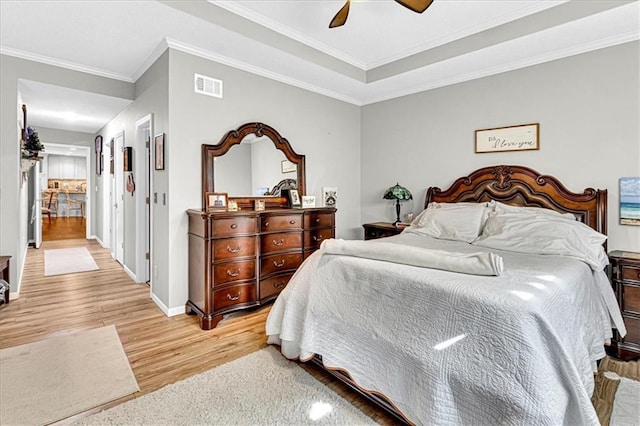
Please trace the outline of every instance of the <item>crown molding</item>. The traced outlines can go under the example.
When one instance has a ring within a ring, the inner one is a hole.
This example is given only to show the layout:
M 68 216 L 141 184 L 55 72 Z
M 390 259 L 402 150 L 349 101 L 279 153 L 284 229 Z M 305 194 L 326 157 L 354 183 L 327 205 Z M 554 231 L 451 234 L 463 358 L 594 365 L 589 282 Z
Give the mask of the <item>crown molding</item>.
M 294 30 L 248 8 L 242 6 L 240 2 L 235 2 L 220 0 L 208 0 L 210 3 L 227 10 L 255 23 L 270 29 L 278 33 L 326 54 L 364 71 L 367 71 L 367 64 L 358 60 L 354 57 L 320 42 L 316 39 Z
M 275 72 L 268 70 L 237 60 L 202 49 L 168 38 L 166 40 L 168 47 L 179 51 L 216 62 L 251 73 L 319 94 L 359 106 L 362 105 L 361 101 L 346 95 L 307 83 Z
M 67 69 L 81 72 L 98 76 L 122 81 L 130 83 L 135 83 L 132 77 L 122 74 L 112 72 L 96 68 L 89 67 L 75 63 L 62 60 L 24 51 L 3 46 L 0 46 L 0 54 L 11 56 L 32 61 Z
M 393 91 L 393 94 L 382 94 L 378 96 L 372 96 L 362 100 L 362 105 L 366 105 L 434 89 L 498 74 L 524 68 L 597 50 L 626 43 L 640 40 L 640 33 L 633 31 L 613 36 L 608 38 L 581 44 L 567 48 L 560 49 L 540 55 L 535 56 L 509 62 L 493 67 L 486 68 L 472 72 L 458 75 L 403 89 Z
M 169 47 L 167 39 L 166 38 L 162 40 L 140 66 L 133 75 L 132 78 L 134 82 L 138 80 L 159 58 Z

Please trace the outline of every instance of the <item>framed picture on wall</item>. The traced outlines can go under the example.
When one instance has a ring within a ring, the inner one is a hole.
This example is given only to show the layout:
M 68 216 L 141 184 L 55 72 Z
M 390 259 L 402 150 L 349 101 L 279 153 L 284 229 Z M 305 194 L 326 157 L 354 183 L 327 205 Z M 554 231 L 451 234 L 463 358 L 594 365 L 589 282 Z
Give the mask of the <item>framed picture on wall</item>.
M 101 175 L 102 171 L 102 158 L 103 140 L 102 136 L 98 135 L 95 139 L 95 143 L 96 165 L 96 173 L 97 175 Z
M 132 170 L 132 146 L 128 146 L 123 148 L 123 171 L 127 172 L 131 172 Z
M 162 133 L 155 136 L 154 141 L 155 150 L 154 148 L 155 170 L 165 170 L 164 157 L 165 134 Z

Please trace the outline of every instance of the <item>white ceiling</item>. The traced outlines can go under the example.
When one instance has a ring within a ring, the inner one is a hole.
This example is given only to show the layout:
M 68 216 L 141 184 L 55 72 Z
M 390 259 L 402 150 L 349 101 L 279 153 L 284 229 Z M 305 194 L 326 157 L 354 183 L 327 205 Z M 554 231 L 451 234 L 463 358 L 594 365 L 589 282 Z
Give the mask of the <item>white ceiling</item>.
M 52 64 L 131 82 L 135 81 L 168 46 L 358 105 L 363 105 L 636 40 L 640 39 L 640 2 L 607 0 L 539 1 L 494 0 L 437 0 L 422 14 L 417 14 L 390 0 L 353 1 L 346 24 L 342 27 L 329 29 L 327 25 L 344 1 L 283 0 L 211 1 L 1 1 L 0 6 L 0 53 Z M 126 106 L 126 102 L 75 90 L 48 87 L 41 83 L 21 81 L 21 93 L 29 108 L 29 124 L 58 128 L 94 132 Z M 95 117 L 82 126 L 53 117 L 51 113 Z

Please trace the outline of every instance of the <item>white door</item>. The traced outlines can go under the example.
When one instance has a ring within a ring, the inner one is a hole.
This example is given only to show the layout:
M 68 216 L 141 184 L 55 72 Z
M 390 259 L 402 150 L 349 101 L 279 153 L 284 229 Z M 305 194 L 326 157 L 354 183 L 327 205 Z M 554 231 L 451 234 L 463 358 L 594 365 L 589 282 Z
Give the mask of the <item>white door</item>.
M 111 213 L 110 218 L 111 222 L 110 231 L 110 243 L 112 257 L 121 264 L 124 264 L 124 249 L 123 245 L 124 239 L 124 217 L 123 213 L 124 185 L 123 159 L 124 133 L 120 133 L 114 138 L 113 143 L 114 162 L 113 169 L 114 173 L 111 176 L 110 192 L 111 196 Z
M 32 170 L 32 174 L 34 177 L 34 211 L 32 212 L 34 219 L 34 225 L 35 247 L 38 248 L 42 245 L 42 213 L 41 209 L 43 201 L 42 187 L 41 182 L 41 168 L 39 160 Z

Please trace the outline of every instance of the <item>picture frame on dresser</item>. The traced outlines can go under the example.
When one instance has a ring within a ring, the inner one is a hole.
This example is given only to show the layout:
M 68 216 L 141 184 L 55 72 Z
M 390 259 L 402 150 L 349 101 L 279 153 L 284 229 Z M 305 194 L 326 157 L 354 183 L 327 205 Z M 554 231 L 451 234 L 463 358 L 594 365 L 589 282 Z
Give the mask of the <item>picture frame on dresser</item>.
M 206 210 L 226 210 L 228 205 L 228 193 L 214 192 L 206 192 Z

